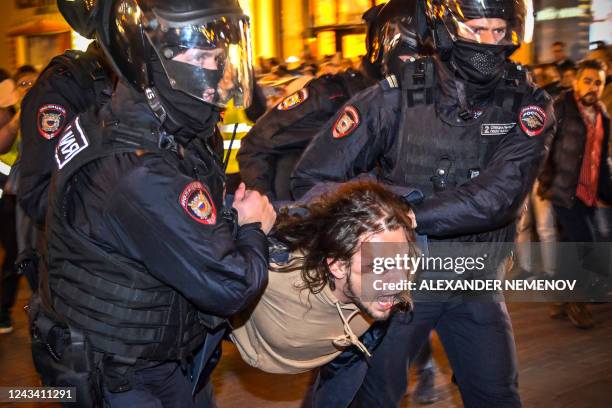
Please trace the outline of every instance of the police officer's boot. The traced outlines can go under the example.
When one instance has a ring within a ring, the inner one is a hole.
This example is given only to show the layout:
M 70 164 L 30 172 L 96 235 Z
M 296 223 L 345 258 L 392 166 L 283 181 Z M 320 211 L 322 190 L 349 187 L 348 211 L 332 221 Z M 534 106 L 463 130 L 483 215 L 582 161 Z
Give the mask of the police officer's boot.
M 419 380 L 413 392 L 413 398 L 417 403 L 422 405 L 431 404 L 437 401 L 439 397 L 436 389 L 435 388 L 435 367 L 431 364 L 419 370 Z

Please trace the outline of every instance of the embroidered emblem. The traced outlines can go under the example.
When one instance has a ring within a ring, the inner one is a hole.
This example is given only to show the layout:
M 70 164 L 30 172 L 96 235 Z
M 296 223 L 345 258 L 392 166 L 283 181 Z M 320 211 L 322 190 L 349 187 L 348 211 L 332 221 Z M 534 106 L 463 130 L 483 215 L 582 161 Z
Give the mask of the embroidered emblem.
M 89 142 L 84 133 L 80 125 L 78 116 L 77 119 L 66 127 L 55 149 L 55 158 L 59 169 L 61 169 L 81 152 L 89 146 Z
M 529 106 L 525 107 L 520 111 L 519 118 L 520 124 L 522 129 L 524 133 L 531 137 L 539 135 L 544 129 L 546 122 L 547 117 L 545 111 L 538 106 L 534 105 Z
M 179 203 L 191 218 L 200 223 L 207 225 L 214 225 L 216 222 L 216 209 L 212 201 L 209 193 L 206 187 L 199 181 L 195 181 L 188 184 L 184 189 L 179 198 Z
M 509 133 L 516 125 L 516 123 L 507 123 L 503 124 L 481 124 L 481 136 L 490 136 L 505 135 Z
M 342 138 L 348 135 L 354 131 L 358 127 L 360 123 L 360 116 L 358 110 L 354 106 L 350 105 L 346 106 L 343 113 L 336 121 L 333 128 L 333 138 L 338 139 Z
M 38 109 L 37 124 L 38 133 L 47 140 L 51 140 L 60 134 L 64 126 L 66 118 L 66 110 L 63 106 L 55 104 L 47 104 Z
M 308 99 L 309 94 L 307 89 L 303 88 L 285 98 L 277 107 L 278 110 L 283 111 L 290 110 L 300 105 Z

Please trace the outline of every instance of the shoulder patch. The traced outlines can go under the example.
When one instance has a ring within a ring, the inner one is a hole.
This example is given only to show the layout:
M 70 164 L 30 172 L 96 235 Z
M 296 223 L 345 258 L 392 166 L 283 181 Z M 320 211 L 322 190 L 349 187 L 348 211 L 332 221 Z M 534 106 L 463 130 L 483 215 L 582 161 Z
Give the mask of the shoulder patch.
M 199 181 L 194 181 L 187 185 L 182 192 L 179 198 L 180 205 L 191 218 L 200 223 L 207 225 L 214 225 L 216 221 L 217 212 L 207 188 Z
M 309 93 L 307 88 L 302 88 L 296 92 L 286 97 L 282 102 L 278 104 L 277 109 L 283 111 L 290 110 L 300 105 L 309 98 Z
M 51 140 L 60 134 L 65 124 L 67 110 L 63 106 L 55 104 L 46 104 L 39 108 L 37 118 L 37 127 L 39 134 L 47 140 Z
M 55 158 L 59 169 L 61 169 L 81 152 L 89 146 L 89 142 L 80 125 L 78 116 L 75 121 L 68 125 L 65 129 L 55 149 Z
M 547 117 L 545 111 L 540 107 L 536 105 L 530 105 L 522 108 L 519 114 L 519 122 L 524 133 L 531 137 L 537 136 L 542 133 L 546 124 Z
M 360 122 L 360 116 L 358 111 L 353 105 L 349 105 L 344 108 L 344 110 L 341 115 L 336 121 L 333 128 L 333 138 L 338 139 L 342 138 L 350 134 L 359 126 Z

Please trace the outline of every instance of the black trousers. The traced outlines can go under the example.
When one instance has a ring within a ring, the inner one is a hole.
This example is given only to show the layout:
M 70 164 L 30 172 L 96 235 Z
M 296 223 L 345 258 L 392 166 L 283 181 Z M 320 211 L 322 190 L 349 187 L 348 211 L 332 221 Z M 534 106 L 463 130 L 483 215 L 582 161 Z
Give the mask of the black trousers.
M 612 208 L 587 207 L 582 201 L 577 199 L 575 205 L 571 208 L 567 208 L 555 205 L 553 205 L 556 219 L 560 232 L 560 240 L 563 242 L 608 242 L 612 240 Z
M 216 406 L 213 395 L 213 388 L 210 382 L 192 397 L 192 385 L 186 373 L 182 371 L 179 364 L 175 362 L 167 362 L 158 366 L 137 371 L 130 375 L 131 390 L 119 393 L 112 393 L 105 389 L 104 395 L 106 406 L 112 408 L 212 408 Z
M 405 314 L 397 314 L 392 317 L 391 325 L 381 344 L 375 351 L 369 365 L 365 379 L 351 407 L 367 408 L 376 407 L 385 408 L 398 406 L 405 393 L 407 382 L 406 361 L 413 361 L 433 329 L 437 331 L 448 357 L 463 399 L 464 406 L 468 408 L 514 408 L 522 406 L 518 392 L 518 373 L 515 346 L 511 324 L 505 303 L 451 302 L 416 302 L 411 318 Z
M 577 199 L 575 205 L 571 208 L 553 206 L 557 224 L 559 228 L 559 236 L 563 246 L 559 252 L 557 262 L 557 279 L 573 279 L 577 281 L 576 301 L 583 301 L 590 300 L 605 301 L 609 299 L 609 291 L 612 290 L 611 254 L 610 243 L 612 239 L 612 208 L 589 207 Z

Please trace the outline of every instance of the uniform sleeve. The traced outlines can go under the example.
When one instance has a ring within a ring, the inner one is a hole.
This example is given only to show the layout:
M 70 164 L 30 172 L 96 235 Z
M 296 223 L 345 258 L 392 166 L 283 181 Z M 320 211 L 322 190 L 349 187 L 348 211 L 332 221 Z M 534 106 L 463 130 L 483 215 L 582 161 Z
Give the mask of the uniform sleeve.
M 22 103 L 20 124 L 22 140 L 21 160 L 17 193 L 19 202 L 26 214 L 38 223 L 43 223 L 46 215 L 48 190 L 52 171 L 54 164 L 54 152 L 56 143 L 66 124 L 71 122 L 75 116 L 79 105 L 87 105 L 88 92 L 74 84 L 70 85 L 71 79 L 67 75 L 59 73 L 55 70 L 47 70 L 41 76 L 34 86 L 28 93 Z
M 346 99 L 341 92 L 341 101 L 337 101 L 333 85 L 328 89 L 324 86 L 329 82 L 324 77 L 312 81 L 300 90 L 286 98 L 260 118 L 250 131 L 246 137 L 241 140 L 241 146 L 237 156 L 241 178 L 249 188 L 268 195 L 273 191 L 276 163 L 278 157 L 289 151 L 303 150 L 321 127 L 336 111 Z
M 541 96 L 545 100 L 521 108 L 522 113 L 527 109 L 546 114 L 543 128 L 533 130 L 523 128 L 519 116 L 515 128 L 500 140 L 487 166 L 480 172 L 479 176 L 454 189 L 434 195 L 424 200 L 422 204 L 414 209 L 416 217 L 418 233 L 439 237 L 473 234 L 499 228 L 515 220 L 518 215 L 519 209 L 532 186 L 546 152 L 546 147 L 555 131 L 556 123 L 552 105 L 548 97 Z
M 185 176 L 178 176 L 159 158 L 147 165 L 134 170 L 119 183 L 104 217 L 114 243 L 119 242 L 122 247 L 120 251 L 140 260 L 152 275 L 180 292 L 202 311 L 222 317 L 233 315 L 254 301 L 267 284 L 268 258 L 267 239 L 258 223 L 245 225 L 234 230 L 234 224 L 222 217 L 221 208 L 216 208 L 206 186 Z
M 303 154 L 296 167 L 291 177 L 291 187 L 294 198 L 299 199 L 317 183 L 330 181 L 335 182 L 343 182 L 373 169 L 390 138 L 394 134 L 393 130 L 396 126 L 396 115 L 386 109 L 386 95 L 380 86 L 376 85 L 357 94 L 342 107 L 337 114 L 328 121 L 316 135 Z

